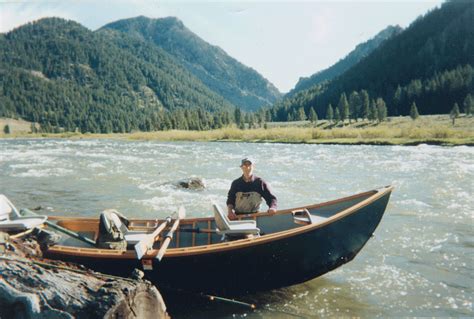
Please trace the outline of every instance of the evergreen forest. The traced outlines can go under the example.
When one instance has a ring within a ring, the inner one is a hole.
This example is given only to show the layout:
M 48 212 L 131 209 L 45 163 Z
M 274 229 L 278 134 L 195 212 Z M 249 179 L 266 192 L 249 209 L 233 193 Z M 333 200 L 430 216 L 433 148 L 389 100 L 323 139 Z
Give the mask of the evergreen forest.
M 92 31 L 75 22 L 57 18 L 45 18 L 22 26 L 0 36 L 0 117 L 22 119 L 40 124 L 31 129 L 46 132 L 72 131 L 98 133 L 111 133 L 176 129 L 191 130 L 207 130 L 234 124 L 241 128 L 262 126 L 269 121 L 290 121 L 326 119 L 333 121 L 358 120 L 364 118 L 375 121 L 382 121 L 388 116 L 411 115 L 415 104 L 417 114 L 452 114 L 454 119 L 461 112 L 472 113 L 474 97 L 474 1 L 450 0 L 416 20 L 404 30 L 394 27 L 384 30 L 379 37 L 360 45 L 338 65 L 300 81 L 293 91 L 282 98 L 277 89 L 261 75 L 230 57 L 221 49 L 209 44 L 195 35 L 176 18 L 150 19 L 142 17 L 118 21 Z
M 474 61 L 474 1 L 453 0 L 446 2 L 439 8 L 433 10 L 415 21 L 404 31 L 385 41 L 368 56 L 335 79 L 315 85 L 292 96 L 288 96 L 271 108 L 271 118 L 275 121 L 297 120 L 302 108 L 307 116 L 313 108 L 320 117 L 326 118 L 328 106 L 338 105 L 342 95 L 362 95 L 363 91 L 369 95 L 369 99 L 382 99 L 386 105 L 389 116 L 408 115 L 411 104 L 416 103 L 420 114 L 448 114 L 455 103 L 462 105 L 467 96 L 474 93 L 473 69 Z M 356 98 L 350 108 L 351 117 L 363 117 L 361 103 Z

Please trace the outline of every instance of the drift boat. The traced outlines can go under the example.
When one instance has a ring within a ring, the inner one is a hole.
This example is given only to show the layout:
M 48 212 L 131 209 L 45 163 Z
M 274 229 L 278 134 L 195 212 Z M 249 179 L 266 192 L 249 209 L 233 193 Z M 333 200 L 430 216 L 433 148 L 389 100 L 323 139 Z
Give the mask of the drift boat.
M 160 260 L 157 256 L 166 236 L 153 236 L 152 244 L 139 259 L 133 245 L 129 245 L 127 250 L 100 249 L 93 245 L 97 238 L 99 230 L 99 218 L 48 217 L 48 221 L 88 239 L 87 241 L 63 235 L 60 242 L 46 249 L 44 257 L 82 264 L 94 270 L 114 275 L 129 276 L 135 268 L 144 269 L 145 277 L 161 288 L 167 287 L 189 291 L 235 295 L 284 287 L 304 282 L 322 275 L 352 260 L 372 236 L 384 213 L 393 188 L 388 186 L 382 188 L 323 203 L 277 211 L 273 216 L 262 212 L 238 217 L 243 225 L 222 225 L 222 218 L 217 210 L 214 217 L 181 219 L 171 240 L 168 235 L 168 248 Z M 145 220 L 131 219 L 128 228 L 130 232 L 150 234 L 160 226 L 168 223 L 165 230 L 172 228 L 168 220 Z

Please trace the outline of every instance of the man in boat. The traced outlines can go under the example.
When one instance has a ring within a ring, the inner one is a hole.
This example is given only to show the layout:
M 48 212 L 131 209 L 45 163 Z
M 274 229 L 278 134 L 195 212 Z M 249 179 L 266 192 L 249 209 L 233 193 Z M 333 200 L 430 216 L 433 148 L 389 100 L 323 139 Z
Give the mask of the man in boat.
M 254 175 L 255 161 L 247 156 L 246 158 L 242 159 L 240 167 L 243 173 L 241 177 L 232 182 L 228 195 L 227 201 L 228 215 L 229 219 L 235 219 L 237 214 L 248 214 L 258 212 L 263 196 L 269 208 L 268 213 L 272 214 L 276 212 L 277 206 L 277 197 L 272 193 L 268 184 L 262 179 Z

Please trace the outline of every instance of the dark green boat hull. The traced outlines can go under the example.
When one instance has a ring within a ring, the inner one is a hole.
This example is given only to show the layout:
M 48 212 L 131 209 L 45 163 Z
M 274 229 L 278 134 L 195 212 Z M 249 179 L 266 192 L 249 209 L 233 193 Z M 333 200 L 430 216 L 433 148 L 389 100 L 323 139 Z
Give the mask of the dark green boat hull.
M 379 198 L 341 218 L 303 232 L 270 241 L 224 251 L 172 257 L 166 257 L 160 262 L 153 260 L 153 270 L 145 271 L 146 277 L 160 288 L 168 288 L 228 295 L 237 295 L 289 286 L 316 278 L 352 260 L 372 236 L 384 213 L 391 193 L 389 190 Z M 106 259 L 76 256 L 64 256 L 60 259 L 79 263 L 98 271 L 116 275 L 129 276 L 135 268 L 142 269 L 141 261 L 129 259 Z

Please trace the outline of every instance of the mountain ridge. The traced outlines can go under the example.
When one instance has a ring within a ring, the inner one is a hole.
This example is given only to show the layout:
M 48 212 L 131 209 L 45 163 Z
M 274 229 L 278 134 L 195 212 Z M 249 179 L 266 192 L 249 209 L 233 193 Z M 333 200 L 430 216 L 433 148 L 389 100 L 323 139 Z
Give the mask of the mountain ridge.
M 308 77 L 304 77 L 300 78 L 295 86 L 285 97 L 290 97 L 294 95 L 298 92 L 309 88 L 322 82 L 331 80 L 336 77 L 342 74 L 356 64 L 366 57 L 385 41 L 398 34 L 404 29 L 397 25 L 395 26 L 389 26 L 379 32 L 369 40 L 359 44 L 348 54 L 333 65 L 314 74 Z
M 181 125 L 171 123 L 173 118 L 179 116 L 170 116 L 170 112 L 187 109 L 189 118 L 184 127 L 193 122 L 192 127 L 210 126 L 209 116 L 202 112 L 222 113 L 231 111 L 233 106 L 224 99 L 210 90 L 201 82 L 161 49 L 125 36 L 116 37 L 107 33 L 96 33 L 73 21 L 57 18 L 44 18 L 4 34 L 0 39 L 0 69 L 3 73 L 0 116 L 20 116 L 31 121 L 40 122 L 42 126 L 61 127 L 71 130 L 78 128 L 82 131 L 100 132 L 160 129 L 176 127 Z M 195 119 L 199 110 L 201 110 L 198 120 Z M 137 54 L 141 48 L 143 55 Z
M 273 120 L 283 121 L 300 113 L 299 109 L 303 109 L 307 115 L 312 107 L 319 116 L 324 118 L 330 104 L 333 108 L 341 104 L 342 96 L 348 97 L 354 93 L 361 94 L 367 93 L 372 100 L 380 98 L 387 105 L 388 115 L 407 115 L 413 102 L 418 108 L 420 114 L 432 114 L 449 113 L 455 102 L 462 106 L 466 97 L 474 91 L 473 69 L 474 63 L 474 30 L 472 22 L 474 18 L 474 2 L 458 0 L 450 0 L 411 23 L 403 32 L 385 41 L 368 56 L 331 81 L 313 86 L 275 104 L 271 111 Z
M 235 105 L 247 111 L 255 111 L 264 106 L 269 106 L 280 98 L 281 94 L 275 86 L 253 69 L 244 65 L 229 55 L 219 47 L 208 43 L 188 29 L 181 20 L 175 17 L 169 17 L 157 19 L 152 19 L 142 16 L 124 19 L 107 24 L 99 29 L 99 32 L 108 29 L 112 29 L 138 37 L 163 49 L 182 63 L 190 72 L 196 76 L 212 90 L 219 94 Z

